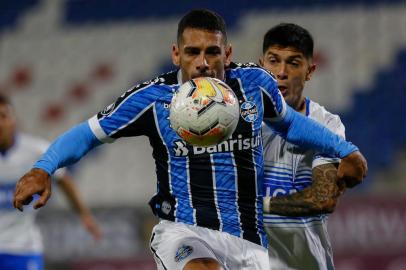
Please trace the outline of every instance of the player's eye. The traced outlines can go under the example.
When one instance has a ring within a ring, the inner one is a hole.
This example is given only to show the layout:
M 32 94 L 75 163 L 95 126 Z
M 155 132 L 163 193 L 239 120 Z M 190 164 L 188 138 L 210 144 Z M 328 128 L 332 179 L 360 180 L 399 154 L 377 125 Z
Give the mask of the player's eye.
M 287 63 L 292 66 L 294 67 L 298 67 L 301 66 L 302 62 L 300 58 L 298 57 L 294 57 L 296 58 L 288 59 Z
M 217 47 L 211 47 L 206 50 L 206 54 L 215 56 L 216 55 L 222 54 L 221 53 L 221 49 Z
M 271 64 L 276 64 L 277 63 L 277 59 L 273 57 L 269 58 L 268 57 L 268 62 Z
M 200 49 L 196 48 L 192 48 L 188 47 L 190 48 L 185 48 L 184 52 L 186 53 L 184 54 L 191 55 L 196 55 L 200 54 Z

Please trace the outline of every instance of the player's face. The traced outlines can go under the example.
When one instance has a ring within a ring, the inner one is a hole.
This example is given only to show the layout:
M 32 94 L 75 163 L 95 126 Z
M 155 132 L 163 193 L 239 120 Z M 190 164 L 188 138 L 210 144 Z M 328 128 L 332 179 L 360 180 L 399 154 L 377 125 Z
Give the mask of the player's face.
M 4 104 L 0 104 L 0 150 L 7 150 L 10 145 L 12 144 L 14 137 L 16 123 L 14 114 L 12 109 L 10 105 Z
M 274 74 L 277 80 L 279 89 L 287 103 L 296 110 L 301 111 L 304 106 L 304 98 L 302 95 L 304 87 L 306 81 L 310 80 L 316 66 L 300 52 L 296 49 L 292 47 L 271 46 L 260 59 L 260 65 Z
M 230 64 L 232 51 L 231 46 L 225 45 L 223 34 L 219 31 L 210 31 L 192 28 L 186 28 L 183 33 L 179 44 L 174 44 L 172 50 L 172 59 L 174 64 L 180 67 L 182 74 L 183 83 L 184 82 L 197 77 L 214 77 L 224 81 L 224 68 Z

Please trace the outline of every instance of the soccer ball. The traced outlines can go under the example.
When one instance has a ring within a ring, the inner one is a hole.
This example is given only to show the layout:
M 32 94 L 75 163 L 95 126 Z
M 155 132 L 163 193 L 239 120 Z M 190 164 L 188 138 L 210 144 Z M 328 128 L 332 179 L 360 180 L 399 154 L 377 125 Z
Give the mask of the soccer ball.
M 199 77 L 182 84 L 171 100 L 170 113 L 170 122 L 171 126 L 184 141 L 195 146 L 208 146 L 217 144 L 229 138 L 234 131 L 238 123 L 239 117 L 239 107 L 238 100 L 233 91 L 229 86 L 220 80 L 208 77 Z

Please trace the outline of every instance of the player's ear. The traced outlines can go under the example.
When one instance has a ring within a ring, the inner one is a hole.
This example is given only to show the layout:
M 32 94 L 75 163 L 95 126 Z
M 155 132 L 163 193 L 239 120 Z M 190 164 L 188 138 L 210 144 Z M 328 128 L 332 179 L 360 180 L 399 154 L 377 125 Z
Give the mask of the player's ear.
M 263 56 L 261 56 L 258 61 L 260 66 L 263 67 L 264 67 L 264 63 Z
M 230 65 L 232 57 L 232 48 L 231 44 L 230 44 L 226 46 L 225 51 L 225 65 L 226 67 Z
M 309 81 L 311 78 L 317 66 L 317 65 L 313 63 L 309 66 L 306 76 L 306 81 Z
M 180 64 L 180 60 L 179 49 L 177 44 L 173 44 L 172 47 L 172 51 L 171 55 L 172 57 L 172 61 L 175 66 L 179 66 Z

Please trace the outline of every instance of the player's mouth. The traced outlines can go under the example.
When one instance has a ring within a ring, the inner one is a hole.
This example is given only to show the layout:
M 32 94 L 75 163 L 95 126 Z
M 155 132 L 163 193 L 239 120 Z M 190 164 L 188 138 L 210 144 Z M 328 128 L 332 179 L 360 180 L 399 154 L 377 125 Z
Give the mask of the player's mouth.
M 287 89 L 288 90 L 289 89 L 285 86 L 279 85 L 278 88 L 283 96 L 285 97 L 288 93 Z
M 192 77 L 192 79 L 200 77 L 213 77 L 214 79 L 215 75 L 214 72 L 201 72 L 203 73 L 194 74 L 190 77 Z

